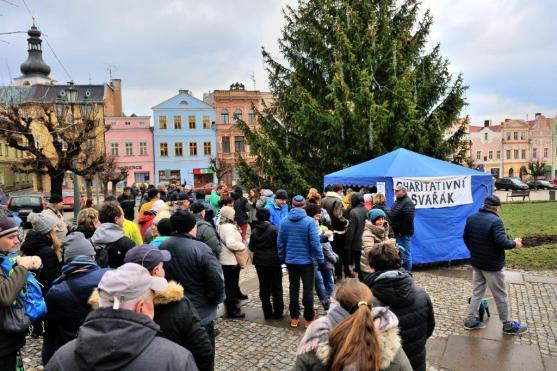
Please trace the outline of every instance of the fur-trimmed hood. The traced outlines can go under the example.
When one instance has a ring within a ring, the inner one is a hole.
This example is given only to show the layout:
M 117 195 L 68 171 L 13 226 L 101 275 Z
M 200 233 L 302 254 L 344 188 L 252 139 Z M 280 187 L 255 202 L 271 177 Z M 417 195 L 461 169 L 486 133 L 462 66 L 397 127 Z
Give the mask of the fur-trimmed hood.
M 156 292 L 154 298 L 154 302 L 155 306 L 168 304 L 173 302 L 177 302 L 181 301 L 184 297 L 184 288 L 178 283 L 174 281 L 169 281 L 168 286 L 166 290 L 162 292 Z M 91 295 L 88 302 L 90 306 L 94 309 L 99 309 L 99 296 L 98 289 L 95 289 Z

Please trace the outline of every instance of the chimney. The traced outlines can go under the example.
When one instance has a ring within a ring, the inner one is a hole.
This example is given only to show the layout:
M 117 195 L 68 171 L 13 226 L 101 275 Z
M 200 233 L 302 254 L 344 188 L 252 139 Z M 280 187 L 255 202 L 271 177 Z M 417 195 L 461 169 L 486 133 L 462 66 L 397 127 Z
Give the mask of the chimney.
M 114 91 L 114 109 L 113 107 L 114 112 L 114 116 L 121 117 L 123 116 L 122 98 L 121 83 L 121 79 L 112 79 L 110 83 Z
M 191 92 L 187 89 L 179 89 L 179 94 L 184 94 L 191 95 Z
M 541 113 L 537 112 L 539 113 L 535 113 L 535 117 L 537 120 L 538 116 L 541 116 L 543 114 Z
M 504 122 L 509 122 L 512 120 L 509 118 L 505 118 Z
M 489 127 L 491 123 L 491 120 L 484 120 L 484 127 Z

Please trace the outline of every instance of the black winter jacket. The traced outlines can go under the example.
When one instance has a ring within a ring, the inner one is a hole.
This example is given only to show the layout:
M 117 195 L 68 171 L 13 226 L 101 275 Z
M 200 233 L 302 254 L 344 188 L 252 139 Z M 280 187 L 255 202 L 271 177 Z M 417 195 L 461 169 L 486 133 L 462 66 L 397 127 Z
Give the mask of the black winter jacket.
M 281 265 L 278 256 L 277 240 L 278 234 L 278 228 L 269 222 L 256 221 L 253 225 L 253 230 L 250 238 L 249 249 L 254 253 L 253 260 L 253 265 L 270 266 L 278 267 Z
M 503 268 L 505 261 L 505 249 L 513 249 L 516 245 L 513 240 L 509 240 L 505 232 L 503 222 L 495 212 L 485 209 L 480 209 L 479 212 L 468 217 L 464 230 L 463 239 L 471 254 L 471 262 L 472 266 L 478 269 L 486 271 L 499 271 Z
M 235 198 L 234 204 L 235 214 L 235 221 L 239 226 L 244 225 L 249 223 L 249 214 L 250 206 L 249 202 L 243 195 L 233 192 L 231 196 Z
M 397 199 L 391 210 L 390 215 L 391 220 L 393 229 L 396 236 L 412 236 L 414 233 L 414 213 L 415 209 L 414 204 L 408 195 Z
M 124 212 L 124 217 L 132 222 L 135 218 L 135 197 L 129 196 L 131 197 L 127 197 L 123 195 L 120 195 L 117 199 L 120 205 Z
M 197 370 L 194 359 L 190 352 L 177 344 L 158 335 L 160 329 L 158 325 L 145 315 L 122 309 L 102 308 L 94 311 L 89 314 L 80 330 L 77 338 L 66 344 L 56 352 L 45 367 L 45 371 L 86 370 L 105 370 L 138 371 L 167 370 Z
M 42 263 L 42 268 L 37 271 L 37 279 L 42 286 L 43 296 L 44 296 L 52 284 L 53 281 L 60 276 L 62 265 L 52 247 L 53 241 L 49 235 L 40 234 L 31 229 L 27 234 L 25 239 L 20 248 L 23 253 L 27 256 L 40 256 Z
M 349 213 L 349 224 L 346 235 L 345 249 L 353 251 L 360 252 L 362 248 L 362 235 L 364 230 L 365 222 L 367 218 L 368 211 L 364 204 L 363 194 L 358 193 L 353 193 L 351 196 L 351 201 L 352 207 Z
M 426 370 L 426 341 L 432 335 L 435 325 L 434 312 L 430 297 L 422 288 L 416 286 L 410 274 L 399 271 L 384 271 L 366 275 L 363 281 L 371 290 L 375 300 L 374 305 L 387 306 L 396 315 L 399 320 L 400 337 L 402 338 L 402 346 L 414 370 L 419 371 Z
M 25 267 L 15 264 L 9 277 L 4 275 L 0 268 L 0 308 L 5 308 L 11 306 L 13 302 L 18 296 L 20 291 L 25 285 L 27 281 L 28 273 L 27 269 Z M 18 351 L 25 345 L 26 339 L 25 337 L 26 333 L 16 334 L 7 333 L 0 331 L 0 357 L 3 357 Z M 5 258 L 4 254 L 0 252 L 0 263 Z
M 222 268 L 218 260 L 209 247 L 204 243 L 197 240 L 189 234 L 176 234 L 161 244 L 160 249 L 169 251 L 172 255 L 172 259 L 164 264 L 167 279 L 176 281 L 184 287 L 187 296 L 194 306 L 201 319 L 203 325 L 209 324 L 215 317 L 218 304 L 222 303 L 224 299 L 224 284 Z

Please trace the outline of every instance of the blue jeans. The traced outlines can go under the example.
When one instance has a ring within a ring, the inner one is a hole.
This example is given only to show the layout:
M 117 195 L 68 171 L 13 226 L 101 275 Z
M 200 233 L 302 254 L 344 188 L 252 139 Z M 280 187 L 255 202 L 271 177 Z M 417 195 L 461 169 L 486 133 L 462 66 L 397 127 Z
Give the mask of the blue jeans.
M 329 296 L 324 283 L 324 278 L 321 272 L 316 266 L 314 270 L 315 283 L 315 287 L 317 294 L 318 297 L 320 301 L 324 306 L 325 307 L 327 307 L 329 302 Z
M 325 290 L 330 298 L 334 290 L 334 277 L 333 279 L 334 274 L 333 270 L 323 270 L 322 273 L 323 282 L 325 287 Z
M 412 236 L 408 235 L 398 236 L 396 238 L 396 243 L 400 246 L 400 250 L 402 262 L 402 266 L 406 271 L 411 272 L 412 268 L 411 244 Z

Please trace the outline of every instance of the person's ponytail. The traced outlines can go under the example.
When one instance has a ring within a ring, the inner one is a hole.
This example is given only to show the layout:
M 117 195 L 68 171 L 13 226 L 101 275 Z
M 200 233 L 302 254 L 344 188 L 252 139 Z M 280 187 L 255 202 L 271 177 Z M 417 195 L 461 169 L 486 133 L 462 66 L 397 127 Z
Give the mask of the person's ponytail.
M 330 350 L 329 363 L 329 369 L 333 371 L 340 371 L 353 364 L 359 370 L 371 371 L 380 369 L 381 359 L 381 349 L 378 332 L 374 325 L 373 317 L 369 303 L 365 301 L 361 301 L 356 304 L 357 308 L 354 313 L 345 319 L 332 330 L 329 337 Z

